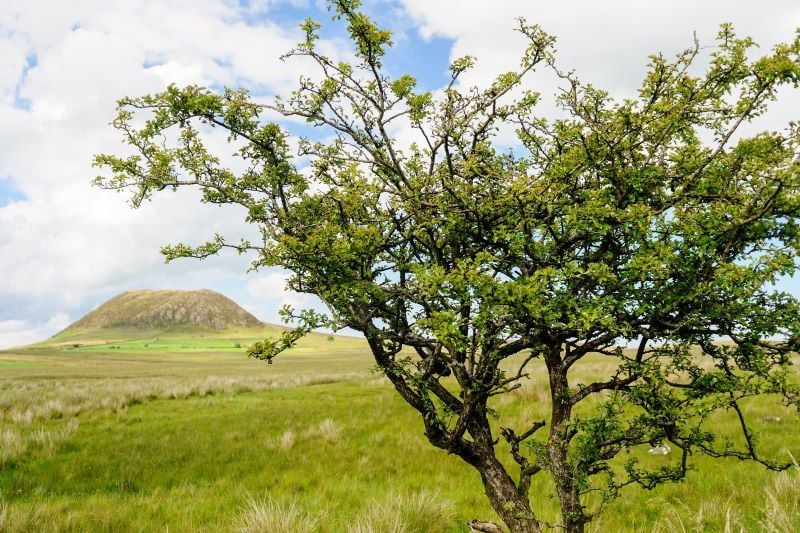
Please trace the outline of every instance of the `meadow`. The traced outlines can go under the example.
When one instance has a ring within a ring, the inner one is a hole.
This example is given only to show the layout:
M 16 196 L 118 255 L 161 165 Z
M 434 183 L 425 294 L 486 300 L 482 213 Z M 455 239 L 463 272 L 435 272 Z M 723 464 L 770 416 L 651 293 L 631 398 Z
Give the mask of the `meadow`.
M 373 369 L 363 340 L 315 334 L 271 365 L 248 359 L 241 347 L 250 340 L 246 331 L 200 337 L 193 332 L 167 336 L 121 333 L 70 339 L 0 353 L 0 531 L 173 531 L 466 532 L 468 519 L 495 519 L 483 494 L 479 478 L 458 459 L 430 446 L 422 435 L 422 423 Z M 662 486 L 652 491 L 628 488 L 590 527 L 590 531 L 800 531 L 800 468 L 777 474 L 748 463 L 699 459 L 685 482 Z M 800 422 L 796 413 L 755 401 L 748 406 L 759 417 L 780 416 L 781 422 L 764 422 L 755 428 L 770 455 L 786 460 L 790 453 L 800 458 Z M 507 424 L 547 409 L 548 396 L 543 375 L 497 403 Z M 556 522 L 557 507 L 545 477 L 531 491 L 546 520 Z M 589 361 L 581 370 L 587 378 L 605 372 L 601 361 Z M 641 459 L 657 464 L 670 458 L 645 456 Z

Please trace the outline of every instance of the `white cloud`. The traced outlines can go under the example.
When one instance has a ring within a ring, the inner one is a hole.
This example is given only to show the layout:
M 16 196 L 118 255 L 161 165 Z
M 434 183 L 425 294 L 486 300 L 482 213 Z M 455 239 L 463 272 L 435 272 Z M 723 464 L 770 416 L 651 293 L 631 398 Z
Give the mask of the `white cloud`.
M 14 320 L 0 321 L 0 346 L 7 347 L 13 347 L 20 346 L 43 340 L 54 332 L 60 331 L 68 326 L 71 322 L 69 315 L 65 313 L 58 313 L 42 324 L 34 325 L 27 321 L 21 320 Z
M 287 283 L 288 275 L 281 272 L 269 272 L 264 274 L 255 274 L 249 277 L 246 287 L 248 295 L 254 299 L 272 304 L 270 307 L 279 308 L 285 305 L 289 305 L 295 308 L 302 308 L 313 304 L 315 299 L 308 295 L 294 292 L 287 289 Z
M 517 67 L 526 43 L 520 33 L 511 30 L 517 27 L 516 17 L 524 17 L 529 24 L 538 24 L 547 32 L 557 37 L 557 61 L 562 70 L 574 70 L 579 78 L 607 90 L 615 97 L 633 97 L 646 70 L 649 55 L 662 52 L 669 57 L 691 46 L 695 32 L 703 46 L 712 45 L 721 23 L 732 22 L 739 35 L 754 37 L 765 54 L 775 43 L 791 40 L 800 24 L 800 4 L 794 0 L 778 0 L 765 4 L 741 0 L 725 0 L 654 2 L 627 0 L 551 2 L 522 0 L 504 0 L 493 3 L 489 10 L 484 2 L 452 0 L 400 0 L 420 27 L 420 34 L 427 38 L 438 36 L 453 39 L 451 59 L 467 55 L 477 56 L 477 67 L 463 78 L 464 85 L 484 85 L 500 73 Z M 542 92 L 545 100 L 557 89 L 553 78 L 533 75 L 528 87 Z M 543 113 L 552 113 L 552 107 L 543 104 Z

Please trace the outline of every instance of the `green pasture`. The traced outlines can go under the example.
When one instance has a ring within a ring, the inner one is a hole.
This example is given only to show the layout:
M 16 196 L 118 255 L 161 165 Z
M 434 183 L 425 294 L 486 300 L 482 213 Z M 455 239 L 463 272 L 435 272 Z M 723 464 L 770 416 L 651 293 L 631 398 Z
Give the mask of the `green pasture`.
M 466 532 L 469 518 L 495 519 L 483 494 L 479 478 L 456 458 L 427 444 L 419 417 L 399 399 L 384 379 L 370 372 L 373 365 L 361 339 L 315 335 L 294 352 L 279 357 L 273 365 L 247 359 L 243 349 L 230 346 L 253 338 L 240 334 L 193 338 L 161 334 L 134 340 L 93 338 L 76 344 L 53 343 L 0 353 L 0 531 L 429 531 Z M 593 531 L 792 531 L 800 529 L 800 472 L 773 473 L 748 463 L 699 459 L 685 482 L 647 491 L 629 487 L 592 526 Z M 781 423 L 762 422 L 753 428 L 768 453 L 781 459 L 800 455 L 800 423 L 797 414 L 761 399 L 746 406 L 755 416 L 781 416 Z M 498 402 L 499 425 L 510 424 L 543 414 L 549 400 L 543 376 Z M 556 522 L 557 505 L 544 475 L 532 491 L 535 506 L 549 522 Z M 675 456 L 650 456 L 636 449 L 630 453 L 655 466 L 676 460 Z M 604 370 L 599 359 L 578 370 L 588 379 Z M 733 420 L 723 415 L 716 422 L 733 434 Z

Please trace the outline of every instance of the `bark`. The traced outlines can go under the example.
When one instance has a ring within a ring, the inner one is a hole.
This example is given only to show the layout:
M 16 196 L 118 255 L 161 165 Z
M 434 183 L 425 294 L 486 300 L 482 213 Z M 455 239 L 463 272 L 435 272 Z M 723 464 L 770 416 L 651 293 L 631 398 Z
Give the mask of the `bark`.
M 571 468 L 566 458 L 566 446 L 559 438 L 552 439 L 547 449 L 551 464 L 551 474 L 555 483 L 560 503 L 563 527 L 566 533 L 583 533 L 587 520 Z
M 571 416 L 572 406 L 566 368 L 562 363 L 560 355 L 560 347 L 553 349 L 546 359 L 550 383 L 552 405 L 551 428 L 548 443 L 548 451 L 551 475 L 556 487 L 559 498 L 562 517 L 562 525 L 566 533 L 583 533 L 588 520 L 580 500 L 579 489 L 575 475 L 567 455 L 569 443 L 568 426 Z
M 479 464 L 475 465 L 480 473 L 488 497 L 493 508 L 508 527 L 511 533 L 541 533 L 541 528 L 534 516 L 528 498 L 520 494 L 514 482 L 491 451 L 487 455 L 483 453 Z

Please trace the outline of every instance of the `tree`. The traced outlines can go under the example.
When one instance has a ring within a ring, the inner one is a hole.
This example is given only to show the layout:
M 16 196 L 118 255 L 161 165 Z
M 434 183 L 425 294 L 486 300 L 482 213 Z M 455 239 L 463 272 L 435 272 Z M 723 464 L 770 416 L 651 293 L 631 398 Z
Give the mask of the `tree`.
M 773 285 L 780 277 L 795 274 L 800 250 L 799 125 L 744 136 L 741 127 L 763 114 L 782 86 L 797 87 L 800 71 L 800 37 L 757 60 L 747 59 L 755 44 L 724 25 L 702 75 L 694 75 L 701 50 L 697 43 L 671 60 L 656 54 L 636 98 L 619 102 L 556 67 L 552 37 L 522 20 L 518 29 L 529 40 L 518 70 L 501 75 L 489 87 L 462 89 L 457 82 L 474 61 L 468 57 L 453 62 L 451 83 L 439 94 L 418 91 L 413 76 L 390 77 L 382 64 L 392 36 L 360 11 L 357 0 L 331 1 L 334 17 L 346 23 L 357 61 L 337 63 L 319 52 L 317 23 L 304 22 L 305 40 L 287 56 L 312 58 L 321 73 L 318 79 L 304 78 L 290 98 L 257 104 L 245 91 L 171 87 L 159 94 L 120 100 L 114 125 L 136 151 L 134 156 L 98 155 L 95 162 L 107 172 L 95 181 L 103 188 L 132 190 L 133 207 L 165 188 L 199 187 L 206 203 L 241 205 L 261 236 L 259 242 L 231 241 L 219 235 L 201 246 L 175 245 L 162 249 L 168 259 L 211 256 L 226 248 L 254 254 L 253 267 L 277 266 L 290 270 L 292 290 L 318 295 L 331 314 L 284 311 L 298 326 L 280 339 L 267 339 L 249 348 L 251 356 L 270 360 L 316 326 L 348 327 L 363 333 L 378 366 L 405 401 L 420 413 L 429 443 L 458 456 L 479 472 L 492 506 L 512 532 L 540 531 L 544 524 L 534 510 L 547 495 L 530 492 L 533 476 L 550 474 L 560 502 L 562 528 L 577 533 L 626 484 L 648 488 L 685 476 L 692 454 L 755 460 L 774 470 L 786 466 L 759 455 L 746 403 L 757 394 L 800 407 L 800 393 L 788 374 L 800 327 L 800 302 Z M 548 416 L 519 427 L 494 422 L 503 411 L 499 398 L 522 386 L 535 372 L 546 372 L 550 395 Z M 313 171 L 301 174 L 295 166 L 284 129 L 260 118 L 267 109 L 303 119 L 334 134 L 329 142 L 300 141 L 300 154 L 310 158 Z M 565 117 L 549 121 L 533 114 L 539 95 L 524 88 L 527 75 L 536 69 L 551 72 L 562 81 L 557 101 Z M 245 170 L 233 171 L 203 145 L 203 135 L 211 126 L 226 131 Z M 670 467 L 645 468 L 635 451 L 664 442 L 676 449 Z M 600 361 L 613 372 L 586 384 L 575 377 L 585 361 Z M 715 435 L 711 422 L 728 413 L 742 429 L 737 440 Z M 512 152 L 496 142 L 499 127 L 515 127 L 519 142 Z M 414 131 L 419 142 L 404 146 L 392 134 L 401 124 Z

